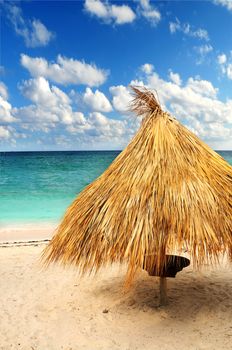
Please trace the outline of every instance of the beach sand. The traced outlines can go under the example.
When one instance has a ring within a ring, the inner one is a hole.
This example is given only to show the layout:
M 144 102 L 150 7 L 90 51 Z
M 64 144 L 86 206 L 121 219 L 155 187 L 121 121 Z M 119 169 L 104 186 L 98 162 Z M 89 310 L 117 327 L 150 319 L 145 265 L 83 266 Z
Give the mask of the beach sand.
M 125 274 L 125 268 L 117 266 L 108 267 L 101 271 L 97 276 L 80 278 L 76 270 L 72 268 L 64 268 L 52 265 L 47 269 L 42 268 L 39 259 L 46 242 L 47 235 L 43 235 L 41 242 L 0 244 L 0 349 L 5 350 L 12 349 L 35 350 L 77 350 L 81 349 L 96 350 L 149 350 L 157 349 L 168 350 L 210 350 L 231 349 L 232 339 L 232 275 L 231 266 L 224 265 L 216 269 L 208 267 L 201 272 L 194 272 L 191 266 L 179 273 L 176 278 L 168 280 L 169 306 L 159 307 L 159 287 L 157 278 L 150 277 L 143 271 L 138 275 L 132 288 L 128 293 L 123 292 L 123 285 Z

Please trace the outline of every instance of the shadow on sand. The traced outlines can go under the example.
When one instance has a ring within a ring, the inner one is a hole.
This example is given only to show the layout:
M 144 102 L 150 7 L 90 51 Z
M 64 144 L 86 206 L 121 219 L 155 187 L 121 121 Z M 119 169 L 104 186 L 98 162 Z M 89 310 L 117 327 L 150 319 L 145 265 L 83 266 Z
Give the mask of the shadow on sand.
M 124 280 L 124 276 L 104 279 L 104 284 L 95 289 L 94 295 L 99 298 L 103 298 L 110 307 L 111 312 L 127 313 L 130 310 L 147 312 L 153 314 L 164 310 L 168 317 L 182 320 L 192 319 L 204 311 L 204 314 L 211 313 L 223 312 L 225 316 L 232 316 L 232 303 L 230 295 L 232 288 L 232 279 L 227 279 L 225 273 L 221 274 L 218 272 L 212 272 L 205 274 L 195 273 L 190 270 L 186 269 L 186 271 L 175 278 L 168 278 L 168 292 L 169 304 L 164 307 L 160 307 L 159 300 L 159 278 L 155 277 L 149 277 L 144 271 L 140 274 L 129 291 L 123 290 Z

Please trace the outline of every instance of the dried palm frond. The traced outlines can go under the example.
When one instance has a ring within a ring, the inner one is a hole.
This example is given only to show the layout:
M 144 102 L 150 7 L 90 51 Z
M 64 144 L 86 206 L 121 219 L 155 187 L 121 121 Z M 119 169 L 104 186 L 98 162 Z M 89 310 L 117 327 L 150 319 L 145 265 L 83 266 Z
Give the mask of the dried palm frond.
M 155 265 L 158 274 L 165 266 L 165 255 L 173 251 L 177 251 L 185 247 L 189 252 L 194 265 L 199 266 L 205 263 L 217 261 L 219 254 L 232 251 L 232 168 L 226 161 L 169 114 L 162 111 L 154 95 L 146 89 L 133 87 L 134 98 L 131 110 L 144 117 L 141 127 L 130 143 L 119 155 L 103 174 L 81 192 L 68 209 L 56 233 L 44 253 L 47 263 L 57 261 L 78 266 L 81 272 L 96 271 L 105 264 L 117 261 L 128 263 L 127 282 L 131 282 L 137 269 L 144 268 L 152 270 Z

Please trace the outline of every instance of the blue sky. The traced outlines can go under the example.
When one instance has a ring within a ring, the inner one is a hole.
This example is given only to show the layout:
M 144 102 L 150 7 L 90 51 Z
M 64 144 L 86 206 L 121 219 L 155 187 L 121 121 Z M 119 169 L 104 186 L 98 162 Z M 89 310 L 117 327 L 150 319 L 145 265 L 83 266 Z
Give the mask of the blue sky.
M 143 85 L 157 91 L 161 105 L 215 149 L 232 149 L 232 1 L 223 0 L 207 1 L 151 1 L 147 0 L 127 1 L 105 1 L 101 0 L 69 1 L 0 1 L 1 13 L 0 100 L 0 150 L 38 150 L 123 149 L 139 127 L 140 121 L 128 112 L 128 106 L 131 98 L 129 84 Z

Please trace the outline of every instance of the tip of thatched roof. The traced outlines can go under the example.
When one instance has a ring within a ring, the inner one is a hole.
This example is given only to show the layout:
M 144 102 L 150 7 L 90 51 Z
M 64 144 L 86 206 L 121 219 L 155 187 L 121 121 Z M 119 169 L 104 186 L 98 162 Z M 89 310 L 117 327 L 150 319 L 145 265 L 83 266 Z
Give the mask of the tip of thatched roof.
M 148 114 L 152 114 L 157 115 L 162 112 L 162 110 L 160 104 L 158 100 L 155 96 L 153 92 L 144 87 L 139 86 L 139 87 L 130 85 L 130 87 L 132 91 L 133 97 L 134 97 L 130 105 L 130 110 L 135 113 L 139 116 L 143 116 Z

